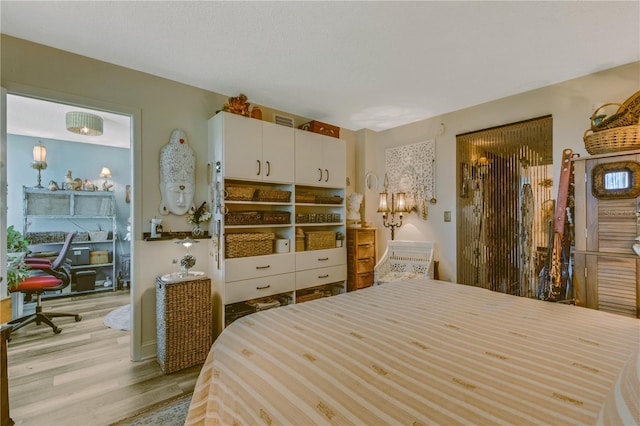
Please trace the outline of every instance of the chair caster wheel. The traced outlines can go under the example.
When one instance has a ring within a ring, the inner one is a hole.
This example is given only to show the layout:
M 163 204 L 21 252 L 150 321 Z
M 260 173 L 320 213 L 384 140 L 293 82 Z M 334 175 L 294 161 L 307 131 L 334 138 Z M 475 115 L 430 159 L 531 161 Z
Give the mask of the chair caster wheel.
M 80 315 L 75 315 L 75 317 L 74 317 L 76 322 L 78 322 L 82 320 L 82 316 Z

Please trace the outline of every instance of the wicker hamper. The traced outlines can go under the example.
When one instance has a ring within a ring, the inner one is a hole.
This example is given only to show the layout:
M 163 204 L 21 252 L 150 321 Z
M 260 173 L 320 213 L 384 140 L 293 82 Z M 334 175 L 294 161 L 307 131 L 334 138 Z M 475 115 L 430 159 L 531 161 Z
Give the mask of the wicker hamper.
M 633 150 L 640 148 L 640 123 L 635 125 L 616 127 L 610 129 L 594 132 L 590 128 L 585 132 L 584 139 L 585 148 L 589 154 L 593 155 Z
M 274 233 L 257 232 L 253 233 L 233 233 L 225 235 L 225 258 L 231 258 L 266 255 L 273 253 L 273 240 L 276 238 Z
M 255 193 L 255 188 L 242 186 L 226 186 L 225 191 L 225 199 L 236 201 L 252 201 Z
M 594 132 L 598 132 L 609 129 L 637 124 L 639 123 L 640 117 L 640 91 L 638 91 L 629 98 L 623 104 L 613 103 L 608 103 L 603 105 L 594 111 L 591 117 L 591 130 Z M 597 120 L 597 117 L 602 117 L 601 110 L 606 107 L 613 105 L 619 106 L 618 110 L 610 116 Z
M 336 235 L 334 231 L 310 231 L 305 233 L 305 250 L 318 250 L 332 248 L 336 248 Z
M 225 214 L 225 225 L 245 225 L 260 224 L 262 219 L 260 212 L 254 211 L 239 211 L 235 212 L 230 212 Z
M 209 278 L 200 278 L 172 283 L 166 283 L 159 278 L 156 281 L 157 348 L 157 360 L 165 374 L 203 363 L 207 357 L 212 341 L 211 282 Z
M 264 189 L 257 189 L 254 196 L 255 201 L 270 202 L 290 202 L 291 191 L 280 190 Z
M 263 211 L 262 214 L 262 224 L 290 224 L 290 217 L 291 213 L 284 211 Z

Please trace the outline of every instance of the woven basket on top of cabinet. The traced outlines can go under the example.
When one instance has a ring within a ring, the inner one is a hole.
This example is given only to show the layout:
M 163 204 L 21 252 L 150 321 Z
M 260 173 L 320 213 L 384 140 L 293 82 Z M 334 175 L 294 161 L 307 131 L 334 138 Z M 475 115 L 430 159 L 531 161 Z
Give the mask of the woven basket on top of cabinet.
M 585 148 L 589 154 L 593 155 L 633 150 L 640 149 L 640 124 L 618 127 L 596 132 L 592 132 L 590 128 L 585 132 L 584 139 Z
M 594 111 L 591 117 L 591 130 L 594 132 L 598 132 L 609 129 L 614 128 L 638 124 L 640 120 L 640 91 L 637 91 L 622 104 L 614 103 L 608 103 L 603 105 Z M 601 113 L 602 109 L 610 106 L 617 106 L 619 107 L 615 113 L 610 116 L 606 116 Z
M 232 233 L 225 236 L 226 243 L 225 246 L 225 254 L 226 258 L 232 258 L 254 256 L 273 254 L 273 241 L 275 238 L 275 233 L 259 232 L 255 232 L 253 233 Z

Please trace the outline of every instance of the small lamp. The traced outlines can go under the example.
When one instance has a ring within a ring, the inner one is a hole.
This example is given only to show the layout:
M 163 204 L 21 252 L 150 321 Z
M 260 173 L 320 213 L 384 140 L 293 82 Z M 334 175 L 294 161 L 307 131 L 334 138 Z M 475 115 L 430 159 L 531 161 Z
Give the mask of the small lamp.
M 38 170 L 38 180 L 37 184 L 34 188 L 44 188 L 41 184 L 41 170 L 47 169 L 46 156 L 46 148 L 40 141 L 37 146 L 36 144 L 33 149 L 33 157 L 32 168 Z
M 102 167 L 100 174 L 100 177 L 104 178 L 104 181 L 102 187 L 104 192 L 105 191 L 109 191 L 109 190 L 113 185 L 108 183 L 107 179 L 112 177 L 111 170 L 107 167 Z
M 191 254 L 189 252 L 190 247 L 195 243 L 199 243 L 200 242 L 187 237 L 183 239 L 176 242 L 176 244 L 180 244 L 186 248 L 186 254 L 181 258 L 180 263 L 182 268 L 185 272 L 185 276 L 189 276 L 189 270 L 194 266 L 196 262 L 196 258 Z
M 97 115 L 85 112 L 73 111 L 66 113 L 66 127 L 68 131 L 82 135 L 93 136 L 99 136 L 103 134 L 103 118 Z
M 405 193 L 391 193 L 391 208 L 389 208 L 388 201 L 388 192 L 384 192 L 380 193 L 379 206 L 377 211 L 383 215 L 383 225 L 391 230 L 391 239 L 394 240 L 395 233 L 395 229 L 402 226 L 403 213 L 408 212 L 406 202 Z M 396 222 L 395 216 L 396 212 L 400 221 Z

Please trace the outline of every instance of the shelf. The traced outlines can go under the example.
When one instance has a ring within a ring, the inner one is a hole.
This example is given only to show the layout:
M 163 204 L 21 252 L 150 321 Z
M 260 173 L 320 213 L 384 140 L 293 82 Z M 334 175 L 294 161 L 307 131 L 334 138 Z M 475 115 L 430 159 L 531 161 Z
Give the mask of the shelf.
M 267 228 L 283 228 L 290 227 L 293 225 L 291 224 L 254 224 L 252 225 L 225 225 L 225 229 L 246 229 Z
M 113 243 L 113 240 L 104 240 L 94 241 L 96 240 L 76 241 L 75 240 L 70 244 L 75 245 L 96 244 Z M 61 241 L 62 242 L 50 242 L 32 243 L 31 245 L 37 246 L 44 245 L 61 245 L 65 243 Z
M 210 238 L 208 231 L 205 231 L 203 235 L 199 236 L 193 236 L 189 231 L 183 232 L 163 232 L 162 236 L 157 238 L 151 238 L 150 233 L 143 233 L 143 241 L 164 241 L 176 239 L 184 239 L 188 237 L 195 240 L 206 239 Z
M 78 265 L 71 265 L 70 268 L 72 270 L 88 269 L 105 267 L 112 266 L 113 266 L 113 262 L 109 262 L 111 263 L 96 264 Z

